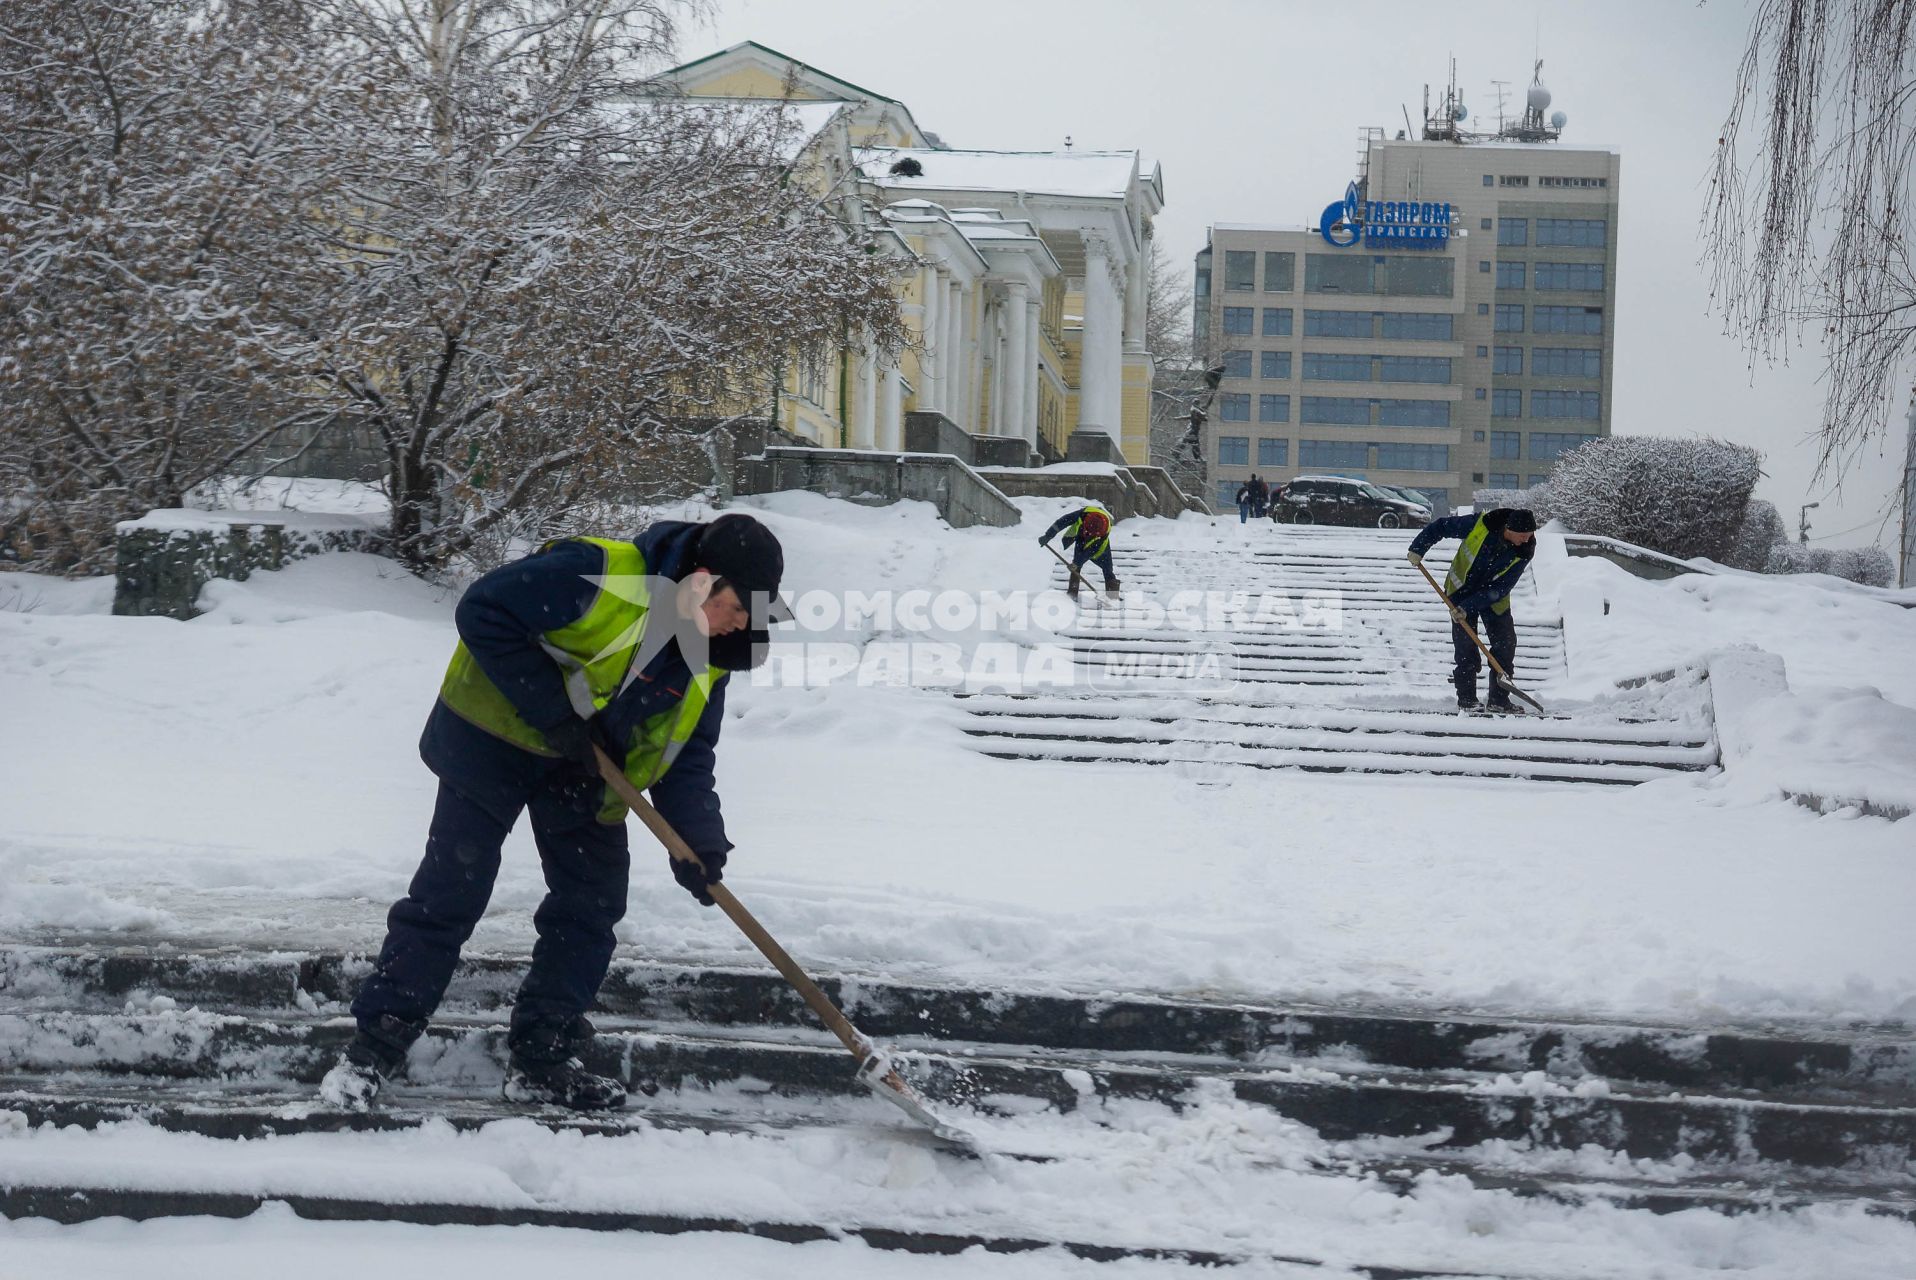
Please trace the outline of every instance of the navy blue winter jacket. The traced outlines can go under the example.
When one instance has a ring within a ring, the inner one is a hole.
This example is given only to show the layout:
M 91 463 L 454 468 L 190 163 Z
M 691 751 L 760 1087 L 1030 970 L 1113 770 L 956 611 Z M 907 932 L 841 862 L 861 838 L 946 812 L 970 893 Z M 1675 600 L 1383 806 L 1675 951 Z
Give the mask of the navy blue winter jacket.
M 574 715 L 559 668 L 539 646 L 540 636 L 584 617 L 598 589 L 593 577 L 604 572 L 604 552 L 588 543 L 567 541 L 491 571 L 469 586 L 455 610 L 456 627 L 478 665 L 530 724 L 543 729 Z M 562 771 L 575 771 L 578 766 L 529 753 L 470 724 L 439 700 L 427 722 L 420 744 L 421 756 L 434 773 L 475 800 L 527 794 Z M 650 788 L 651 802 L 697 853 L 730 851 L 714 783 L 715 748 L 723 718 L 728 675 L 715 680 L 699 724 L 667 774 Z M 622 738 L 640 723 L 680 702 L 692 674 L 675 641 L 653 656 L 640 676 L 598 713 L 611 733 Z M 679 580 L 693 569 L 693 552 L 705 526 L 675 521 L 655 523 L 636 539 L 650 574 Z
M 1503 525 L 1509 514 L 1507 509 L 1496 509 L 1483 516 L 1488 528 L 1486 538 L 1463 583 L 1451 596 L 1452 602 L 1466 613 L 1481 613 L 1508 596 L 1522 575 L 1523 569 L 1504 575 L 1503 571 L 1514 559 L 1529 563 L 1535 552 L 1535 539 L 1515 546 L 1503 538 Z M 1444 517 L 1433 521 L 1418 532 L 1410 547 L 1412 553 L 1423 555 L 1438 541 L 1449 538 L 1463 540 L 1475 526 L 1478 515 L 1466 514 Z

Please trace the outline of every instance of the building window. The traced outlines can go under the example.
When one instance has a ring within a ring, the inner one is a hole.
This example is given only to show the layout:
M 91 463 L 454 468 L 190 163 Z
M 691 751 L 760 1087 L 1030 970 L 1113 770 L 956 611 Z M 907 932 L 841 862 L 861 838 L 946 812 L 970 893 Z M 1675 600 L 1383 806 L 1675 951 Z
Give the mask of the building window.
M 1219 396 L 1220 420 L 1230 422 L 1250 422 L 1250 395 L 1246 393 L 1227 393 Z
M 1480 387 L 1474 388 L 1474 399 L 1479 400 L 1485 400 L 1487 396 L 1487 392 L 1486 388 Z
M 1217 480 L 1217 504 L 1220 509 L 1227 509 L 1236 505 L 1236 492 L 1244 486 L 1245 481 L 1232 479 Z
M 1482 315 L 1489 315 L 1489 304 L 1481 302 L 1477 304 L 1477 314 Z
M 1524 218 L 1501 218 L 1498 224 L 1497 244 L 1501 246 L 1523 246 L 1528 244 L 1528 220 Z
M 1551 390 L 1536 390 L 1531 392 L 1531 418 L 1568 418 L 1594 421 L 1600 419 L 1600 393 L 1595 391 Z
M 1481 260 L 1478 264 L 1479 273 L 1484 274 L 1489 274 L 1492 269 L 1492 263 L 1488 260 Z
M 1480 219 L 1480 230 L 1488 231 L 1492 229 L 1493 223 L 1492 219 L 1488 217 L 1484 217 Z
M 1607 188 L 1607 177 L 1547 177 L 1539 177 L 1539 186 L 1546 187 Z
M 1605 247 L 1607 241 L 1607 219 L 1538 218 L 1537 244 L 1543 246 Z
M 1476 347 L 1476 356 L 1483 359 L 1489 355 L 1489 348 L 1483 344 Z
M 1518 431 L 1491 431 L 1490 436 L 1490 445 L 1489 456 L 1493 459 L 1519 459 L 1522 455 L 1522 433 Z
M 1488 477 L 1488 487 L 1495 489 L 1502 489 L 1515 490 L 1521 487 L 1520 475 L 1514 473 L 1490 473 Z
M 1536 461 L 1555 460 L 1584 444 L 1599 439 L 1598 433 L 1585 433 L 1531 432 L 1530 437 L 1530 458 Z
M 1526 187 L 1530 184 L 1528 175 L 1500 175 L 1498 185 L 1502 187 Z
M 1496 349 L 1493 365 L 1493 374 L 1517 376 L 1523 374 L 1524 352 L 1523 347 L 1499 345 Z
M 1368 254 L 1312 254 L 1306 254 L 1305 291 L 1311 293 L 1336 293 L 1367 296 L 1373 292 L 1376 258 Z
M 1260 367 L 1259 376 L 1263 379 L 1290 379 L 1292 369 L 1292 353 L 1288 351 L 1262 351 L 1260 355 Z
M 1290 396 L 1283 394 L 1259 394 L 1259 421 L 1269 423 L 1290 422 Z
M 1252 352 L 1248 350 L 1228 350 L 1223 355 L 1224 378 L 1251 378 Z
M 1226 291 L 1253 291 L 1255 287 L 1257 252 L 1232 250 L 1225 253 Z
M 1227 307 L 1222 308 L 1223 333 L 1228 336 L 1247 336 L 1251 334 L 1254 308 L 1248 307 Z
M 1382 292 L 1389 296 L 1408 297 L 1449 297 L 1453 295 L 1454 261 L 1450 256 L 1420 255 L 1392 255 L 1385 258 L 1383 263 L 1385 278 Z
M 1264 257 L 1264 291 L 1269 292 L 1287 292 L 1294 289 L 1295 257 L 1294 252 L 1265 252 Z
M 1300 407 L 1300 421 L 1306 423 L 1342 425 L 1371 425 L 1371 400 L 1364 398 L 1302 396 Z
M 1305 352 L 1302 359 L 1302 376 L 1304 380 L 1355 381 L 1370 381 L 1372 377 L 1372 357 L 1365 355 L 1343 355 Z
M 1378 380 L 1385 382 L 1410 382 L 1440 384 L 1449 384 L 1452 379 L 1452 361 L 1444 357 L 1400 356 L 1386 355 L 1379 357 Z
M 1305 324 L 1305 337 L 1348 337 L 1371 338 L 1373 331 L 1373 318 L 1370 312 L 1306 310 L 1304 314 Z M 1386 319 L 1387 328 L 1389 318 L 1387 314 Z
M 1486 432 L 1481 430 L 1477 430 L 1472 433 L 1473 442 L 1480 443 L 1486 441 Z
M 1376 467 L 1380 469 L 1416 471 L 1447 471 L 1449 467 L 1449 446 L 1438 444 L 1378 443 Z
M 1525 309 L 1523 304 L 1500 304 L 1496 305 L 1494 329 L 1499 332 L 1521 332 L 1524 327 L 1524 315 Z M 1545 309 L 1540 307 L 1539 312 Z
M 1219 465 L 1248 465 L 1249 461 L 1250 440 L 1249 436 L 1218 436 Z
M 1512 289 L 1519 290 L 1525 288 L 1526 265 L 1524 262 L 1497 262 L 1495 288 L 1502 290 Z
M 1257 452 L 1257 464 L 1262 467 L 1279 467 L 1288 466 L 1289 440 L 1281 438 L 1259 438 Z
M 1490 187 L 1494 185 L 1494 175 L 1486 174 L 1482 176 L 1482 185 L 1485 187 Z
M 1569 263 L 1537 262 L 1534 286 L 1539 290 L 1603 292 L 1604 288 L 1604 265 L 1600 263 Z
M 1368 467 L 1368 446 L 1362 442 L 1330 440 L 1300 440 L 1298 466 L 1309 468 L 1323 468 L 1338 467 L 1362 469 Z
M 1501 388 L 1493 391 L 1492 400 L 1492 418 L 1514 418 L 1522 416 L 1522 390 Z
M 1554 306 L 1539 305 L 1534 308 L 1534 332 L 1545 333 L 1601 334 L 1603 330 L 1603 307 Z
M 1383 399 L 1379 402 L 1378 425 L 1405 426 L 1446 427 L 1450 425 L 1450 402 L 1446 400 Z
M 1527 478 L 1527 486 L 1533 488 L 1548 481 L 1548 475 L 1544 474 L 1530 473 Z
M 1262 312 L 1262 337 L 1288 337 L 1293 335 L 1293 311 L 1289 308 L 1266 308 Z
M 1396 340 L 1427 340 L 1448 341 L 1452 339 L 1453 317 L 1448 313 L 1383 313 L 1380 337 Z
M 1532 365 L 1534 373 L 1540 376 L 1560 376 L 1597 378 L 1601 376 L 1602 366 L 1601 350 L 1593 348 L 1567 348 L 1535 347 L 1532 352 Z

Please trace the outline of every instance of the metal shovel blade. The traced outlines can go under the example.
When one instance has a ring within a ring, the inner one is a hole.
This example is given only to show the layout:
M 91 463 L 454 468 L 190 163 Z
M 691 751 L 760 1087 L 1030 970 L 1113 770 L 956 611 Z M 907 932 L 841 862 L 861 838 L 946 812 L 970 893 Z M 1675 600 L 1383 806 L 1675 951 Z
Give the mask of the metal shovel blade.
M 939 1138 L 976 1152 L 977 1141 L 971 1134 L 942 1120 L 930 1110 L 921 1096 L 905 1081 L 888 1055 L 875 1051 L 865 1058 L 857 1069 L 857 1079 L 876 1095 L 891 1103 Z

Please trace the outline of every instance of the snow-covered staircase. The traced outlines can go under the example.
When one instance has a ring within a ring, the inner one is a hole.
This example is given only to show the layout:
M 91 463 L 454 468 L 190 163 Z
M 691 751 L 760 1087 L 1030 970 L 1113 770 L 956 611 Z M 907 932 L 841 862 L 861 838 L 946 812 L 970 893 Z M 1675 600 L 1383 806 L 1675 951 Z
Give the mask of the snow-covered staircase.
M 1905 1028 L 1785 1030 L 1635 1026 L 941 987 L 859 975 L 822 982 L 862 1029 L 892 1047 L 914 1081 L 997 1158 L 1031 1170 L 1031 1185 L 1069 1187 L 1147 1123 L 1172 1160 L 1179 1115 L 1193 1114 L 1197 1149 L 1214 1147 L 1219 1104 L 1310 1127 L 1322 1145 L 1305 1162 L 1271 1150 L 1270 1176 L 1322 1178 L 1413 1192 L 1430 1176 L 1458 1176 L 1517 1195 L 1654 1210 L 1842 1204 L 1916 1220 L 1916 1043 Z M 955 1212 L 930 1223 L 868 1209 L 824 1223 L 774 1209 L 759 1217 L 620 1206 L 601 1195 L 479 1193 L 456 1186 L 398 1196 L 337 1179 L 341 1135 L 386 1131 L 376 1162 L 389 1181 L 409 1158 L 390 1132 L 471 1135 L 460 1160 L 512 1164 L 523 1113 L 498 1101 L 505 1010 L 524 957 L 473 956 L 383 1108 L 363 1116 L 318 1107 L 312 1087 L 351 1032 L 344 1005 L 368 967 L 364 958 L 330 953 L 143 949 L 100 944 L 0 947 L 0 1213 L 75 1221 L 108 1216 L 239 1215 L 276 1200 L 311 1218 L 742 1232 L 790 1242 L 854 1237 L 876 1247 L 932 1252 L 1060 1247 L 1086 1258 L 1164 1257 L 1203 1262 L 1271 1260 L 1244 1245 L 1184 1236 L 1147 1242 L 1035 1236 Z M 635 1091 L 626 1111 L 590 1117 L 534 1113 L 538 1126 L 630 1144 L 613 1152 L 621 1166 L 670 1168 L 706 1136 L 762 1166 L 788 1149 L 799 1172 L 827 1133 L 877 1155 L 911 1149 L 961 1162 L 856 1086 L 848 1057 L 775 974 L 620 961 L 602 992 L 588 1065 L 623 1077 Z M 13 1140 L 47 1125 L 136 1135 L 138 1166 L 63 1157 L 66 1145 Z M 1402 1277 L 1449 1273 L 1399 1264 L 1353 1272 Z M 159 1144 L 167 1134 L 197 1135 L 177 1151 Z
M 1449 621 L 1431 589 L 1404 557 L 1408 539 L 1403 532 L 1279 526 L 1202 547 L 1154 531 L 1150 521 L 1122 526 L 1115 556 L 1125 598 L 1116 603 L 1087 600 L 1059 640 L 1071 646 L 1075 676 L 1069 688 L 969 696 L 964 730 L 974 747 L 998 758 L 1168 765 L 1199 771 L 1242 766 L 1338 772 L 1417 773 L 1559 782 L 1631 784 L 1715 765 L 1719 753 L 1701 703 L 1674 718 L 1663 703 L 1553 706 L 1551 694 L 1567 677 L 1563 627 L 1539 615 L 1535 578 L 1527 573 L 1512 598 L 1519 629 L 1515 680 L 1553 708 L 1551 714 L 1492 717 L 1457 714 L 1447 678 L 1452 664 Z M 1066 574 L 1060 564 L 1051 579 L 1062 588 Z

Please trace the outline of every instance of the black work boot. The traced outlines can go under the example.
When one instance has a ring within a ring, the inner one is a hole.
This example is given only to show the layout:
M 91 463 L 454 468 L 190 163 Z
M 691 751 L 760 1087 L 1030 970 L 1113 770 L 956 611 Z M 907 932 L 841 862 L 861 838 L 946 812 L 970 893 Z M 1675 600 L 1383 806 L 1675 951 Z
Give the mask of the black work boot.
M 548 1105 L 583 1111 L 623 1108 L 626 1098 L 625 1088 L 618 1080 L 588 1072 L 575 1057 L 549 1063 L 529 1060 L 514 1055 L 504 1084 L 503 1095 L 507 1100 L 521 1104 Z
M 1117 599 L 1120 594 L 1120 581 L 1114 578 L 1106 579 L 1104 588 L 1106 596 L 1112 599 Z
M 1452 677 L 1457 696 L 1457 706 L 1461 709 L 1477 709 L 1480 705 L 1477 693 L 1475 673 L 1458 673 Z
M 358 1033 L 323 1079 L 318 1090 L 322 1104 L 341 1109 L 360 1112 L 369 1111 L 381 1091 L 384 1081 L 402 1073 L 406 1056 L 362 1031 Z

